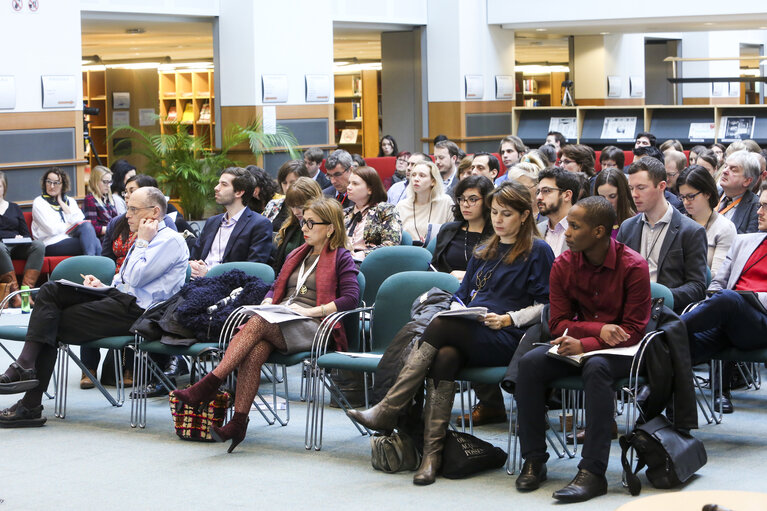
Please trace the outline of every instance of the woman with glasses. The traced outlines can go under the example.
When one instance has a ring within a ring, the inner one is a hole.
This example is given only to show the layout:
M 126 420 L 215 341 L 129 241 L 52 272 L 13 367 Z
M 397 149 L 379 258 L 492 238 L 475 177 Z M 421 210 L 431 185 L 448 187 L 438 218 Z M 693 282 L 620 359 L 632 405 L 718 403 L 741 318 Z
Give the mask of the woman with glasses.
M 300 177 L 287 191 L 284 203 L 289 211 L 289 216 L 275 236 L 274 241 L 274 248 L 271 255 L 270 264 L 277 275 L 280 271 L 287 255 L 304 243 L 303 234 L 300 223 L 303 218 L 303 211 L 306 204 L 315 199 L 322 197 L 322 191 L 318 183 L 310 177 Z
M 450 196 L 445 193 L 443 181 L 436 165 L 431 160 L 415 164 L 411 171 L 405 198 L 396 205 L 404 231 L 411 235 L 414 245 L 423 246 L 428 245 L 431 238 L 435 236 L 441 225 L 454 220 L 453 207 L 453 201 Z
M 107 167 L 101 166 L 96 166 L 91 171 L 89 180 L 87 186 L 88 191 L 84 199 L 83 206 L 84 217 L 91 222 L 99 239 L 103 239 L 108 225 L 112 218 L 116 217 L 118 214 L 112 200 L 112 195 L 110 189 L 112 182 L 112 173 Z
M 617 236 L 620 225 L 623 221 L 636 215 L 636 207 L 629 188 L 628 180 L 621 167 L 603 169 L 596 177 L 594 186 L 596 194 L 606 198 L 616 212 L 617 222 L 613 227 L 611 236 L 614 240 Z
M 460 308 L 461 304 L 471 307 L 486 307 L 488 312 L 480 317 L 436 317 L 429 323 L 420 340 L 413 348 L 395 382 L 384 397 L 376 406 L 364 411 L 350 410 L 348 416 L 370 429 L 390 432 L 396 425 L 399 412 L 406 407 L 427 378 L 424 414 L 424 441 L 422 462 L 413 479 L 414 484 L 427 485 L 434 482 L 442 463 L 442 451 L 454 399 L 454 382 L 461 368 L 503 366 L 509 363 L 527 326 L 539 321 L 543 305 L 549 301 L 549 276 L 554 256 L 548 244 L 537 236 L 530 193 L 522 184 L 507 180 L 488 195 L 494 234 L 476 248 L 469 262 L 465 276 L 455 295 L 451 308 Z
M 475 248 L 481 240 L 488 238 L 493 232 L 490 216 L 490 205 L 486 202 L 486 198 L 493 190 L 493 184 L 486 176 L 474 175 L 459 181 L 454 191 L 456 197 L 453 211 L 456 221 L 444 224 L 437 235 L 432 264 L 438 271 L 450 273 L 460 281 L 464 277 L 469 260 L 474 252 Z
M 352 310 L 359 303 L 358 271 L 349 251 L 345 249 L 347 238 L 343 222 L 343 212 L 339 203 L 333 199 L 324 197 L 311 201 L 304 210 L 301 225 L 305 243 L 289 254 L 280 272 L 262 304 L 281 304 L 309 319 L 270 323 L 256 313 L 230 341 L 220 365 L 189 389 L 174 391 L 174 395 L 182 402 L 192 405 L 211 402 L 227 375 L 238 368 L 233 418 L 223 428 L 213 427 L 212 435 L 219 442 L 231 440 L 230 452 L 244 439 L 249 421 L 248 414 L 259 387 L 261 367 L 274 350 L 287 354 L 309 350 L 322 318 L 337 311 Z M 334 350 L 345 351 L 348 345 L 343 327 L 339 322 L 333 329 Z
M 351 245 L 354 260 L 360 262 L 371 252 L 375 249 L 382 246 L 395 246 L 401 244 L 402 232 L 402 226 L 396 206 L 386 202 L 387 195 L 377 171 L 370 167 L 365 166 L 352 169 L 347 188 L 347 196 L 355 205 L 344 209 L 344 222 Z
M 718 214 L 715 209 L 719 203 L 716 183 L 708 170 L 700 165 L 691 165 L 682 172 L 677 181 L 679 189 L 679 197 L 690 217 L 705 228 L 708 246 L 707 263 L 713 279 L 721 266 L 737 234 L 737 230 L 734 224 L 723 215 Z
M 34 199 L 32 211 L 33 219 L 31 226 L 33 237 L 42 241 L 46 247 L 45 256 L 87 255 L 99 255 L 101 251 L 101 245 L 92 224 L 86 220 L 75 199 L 66 195 L 69 188 L 69 177 L 65 172 L 56 167 L 52 167 L 41 178 L 42 195 Z
M 411 153 L 407 151 L 402 151 L 397 154 L 395 166 L 395 172 L 392 176 L 391 181 L 391 185 L 396 183 L 407 179 L 407 174 L 408 164 Z
M 310 177 L 305 164 L 303 160 L 296 159 L 287 161 L 281 165 L 278 171 L 277 178 L 282 196 L 271 200 L 265 206 L 262 215 L 272 222 L 273 228 L 273 232 L 277 233 L 289 215 L 289 208 L 285 206 L 285 201 L 284 197 L 290 187 L 299 177 Z

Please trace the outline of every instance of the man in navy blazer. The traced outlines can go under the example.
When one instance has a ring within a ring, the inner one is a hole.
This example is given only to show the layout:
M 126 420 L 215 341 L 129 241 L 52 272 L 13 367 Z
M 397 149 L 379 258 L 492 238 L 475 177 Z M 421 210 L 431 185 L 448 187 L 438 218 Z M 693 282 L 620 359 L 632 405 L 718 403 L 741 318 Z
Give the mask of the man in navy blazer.
M 720 185 L 723 191 L 717 211 L 735 224 L 738 234 L 757 232 L 758 228 L 757 212 L 759 208 L 759 198 L 750 189 L 759 178 L 761 171 L 761 163 L 757 154 L 743 150 L 734 152 L 727 157 L 720 181 Z
M 719 351 L 732 346 L 742 350 L 753 350 L 767 347 L 767 279 L 767 183 L 762 183 L 758 211 L 758 227 L 760 232 L 743 234 L 737 236 L 709 289 L 714 294 L 691 311 L 681 316 L 688 331 L 693 364 L 709 360 Z M 729 378 L 724 378 L 723 395 L 716 398 L 724 413 L 732 413 L 729 391 Z
M 252 196 L 255 180 L 248 170 L 237 167 L 231 167 L 224 170 L 215 189 L 215 197 L 217 204 L 224 206 L 227 212 L 212 217 L 207 220 L 200 236 L 190 254 L 190 264 L 193 278 L 203 277 L 211 267 L 221 263 L 238 261 L 267 262 L 272 248 L 272 225 L 265 217 L 249 209 L 245 204 L 248 198 Z
M 629 168 L 629 186 L 639 214 L 621 223 L 617 239 L 639 253 L 648 261 L 651 281 L 659 283 L 669 288 L 674 298 L 674 310 L 680 313 L 688 304 L 704 299 L 707 277 L 707 241 L 705 229 L 690 218 L 682 215 L 665 200 L 666 172 L 663 163 L 653 158 L 645 157 L 631 164 Z

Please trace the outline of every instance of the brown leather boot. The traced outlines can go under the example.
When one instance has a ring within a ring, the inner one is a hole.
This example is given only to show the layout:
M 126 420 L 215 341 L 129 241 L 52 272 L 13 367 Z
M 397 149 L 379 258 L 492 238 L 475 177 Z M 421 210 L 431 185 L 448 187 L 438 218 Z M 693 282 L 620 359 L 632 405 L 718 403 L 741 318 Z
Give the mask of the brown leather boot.
M 82 372 L 80 383 L 80 388 L 84 390 L 94 388 L 95 386 L 91 379 L 87 375 L 85 372 Z M 97 369 L 89 369 L 89 370 L 95 377 L 97 373 Z
M 7 273 L 0 275 L 0 283 L 8 283 L 8 294 L 19 290 L 19 287 L 15 272 L 12 271 Z M 10 299 L 9 307 L 20 308 L 21 306 L 21 299 L 19 295 L 17 295 Z
M 27 285 L 30 289 L 35 288 L 40 275 L 40 270 L 29 269 L 25 269 L 22 280 L 22 285 Z M 35 305 L 30 292 L 29 296 L 29 300 L 30 306 Z
M 441 380 L 435 388 L 433 379 L 428 379 L 426 386 L 426 398 L 424 410 L 424 421 L 425 425 L 423 455 L 421 464 L 413 479 L 413 483 L 417 485 L 428 485 L 434 482 L 442 464 L 442 452 L 455 396 L 453 381 Z

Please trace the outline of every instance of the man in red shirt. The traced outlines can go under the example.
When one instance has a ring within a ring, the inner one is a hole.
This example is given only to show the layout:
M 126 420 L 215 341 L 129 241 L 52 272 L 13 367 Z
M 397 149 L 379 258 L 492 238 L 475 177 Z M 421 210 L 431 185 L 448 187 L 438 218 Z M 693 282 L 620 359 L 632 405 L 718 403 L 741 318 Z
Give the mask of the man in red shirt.
M 731 346 L 744 350 L 751 350 L 767 347 L 767 183 L 762 183 L 757 213 L 759 233 L 738 234 L 709 289 L 715 293 L 694 309 L 681 317 L 687 327 L 693 364 L 709 361 L 718 352 Z M 723 413 L 732 413 L 733 409 L 727 385 L 730 379 L 725 379 L 725 387 L 717 398 L 717 408 L 721 407 Z
M 651 297 L 648 265 L 643 256 L 610 237 L 616 214 L 607 200 L 601 197 L 589 197 L 578 202 L 567 214 L 568 227 L 564 237 L 569 249 L 555 260 L 550 275 L 550 330 L 560 355 L 573 355 L 614 347 L 627 347 L 641 342 L 650 316 Z M 519 437 L 524 464 L 516 483 L 518 491 L 533 491 L 546 479 L 545 406 L 545 390 L 551 381 L 561 377 L 582 375 L 585 391 L 585 414 L 588 427 L 578 474 L 568 485 L 552 494 L 555 499 L 566 502 L 580 502 L 607 493 L 605 473 L 608 463 L 614 413 L 614 381 L 629 374 L 632 358 L 625 356 L 591 356 L 579 367 L 547 355 L 548 347 L 540 347 L 529 352 L 521 359 L 516 389 L 519 418 Z

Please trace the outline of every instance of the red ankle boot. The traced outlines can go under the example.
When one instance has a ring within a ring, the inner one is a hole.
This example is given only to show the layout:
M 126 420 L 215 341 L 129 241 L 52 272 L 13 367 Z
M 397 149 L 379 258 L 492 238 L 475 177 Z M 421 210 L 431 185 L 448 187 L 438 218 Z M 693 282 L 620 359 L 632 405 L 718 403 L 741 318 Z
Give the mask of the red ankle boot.
M 172 394 L 180 401 L 191 406 L 195 406 L 201 403 L 207 403 L 211 401 L 216 397 L 219 386 L 224 382 L 210 371 L 206 376 L 191 387 L 181 390 L 172 391 Z
M 212 437 L 218 442 L 225 442 L 231 439 L 232 442 L 227 452 L 231 453 L 238 444 L 244 440 L 249 421 L 249 416 L 245 413 L 235 412 L 231 420 L 225 426 L 221 427 L 213 426 L 211 433 Z

